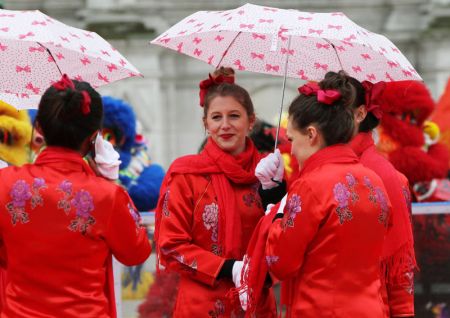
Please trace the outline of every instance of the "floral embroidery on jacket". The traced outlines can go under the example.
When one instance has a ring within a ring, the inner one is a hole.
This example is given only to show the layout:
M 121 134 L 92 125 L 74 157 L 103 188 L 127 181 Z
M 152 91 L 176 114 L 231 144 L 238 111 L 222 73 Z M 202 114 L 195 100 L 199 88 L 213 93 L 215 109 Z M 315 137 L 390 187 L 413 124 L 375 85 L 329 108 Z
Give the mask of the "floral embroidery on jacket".
M 31 206 L 33 210 L 37 205 L 42 206 L 43 206 L 43 199 L 41 195 L 40 194 L 40 190 L 48 187 L 45 183 L 45 180 L 42 178 L 34 178 L 34 180 L 32 186 L 32 191 L 33 193 L 31 199 Z
M 352 214 L 348 206 L 348 200 L 351 196 L 351 193 L 343 183 L 336 183 L 333 190 L 335 199 L 338 203 L 338 207 L 336 208 L 336 212 L 338 216 L 339 220 L 339 223 L 342 224 L 346 221 L 350 221 L 352 218 Z
M 66 179 L 58 186 L 57 190 L 63 192 L 63 197 L 59 200 L 57 205 L 58 209 L 63 209 L 66 215 L 69 215 L 73 206 L 75 209 L 75 218 L 70 221 L 68 228 L 72 231 L 76 232 L 78 231 L 84 235 L 95 222 L 95 218 L 90 214 L 94 209 L 94 205 L 92 196 L 89 192 L 83 189 L 73 193 L 72 183 Z
M 219 317 L 224 314 L 225 314 L 225 306 L 223 302 L 221 300 L 217 299 L 214 305 L 214 309 L 210 310 L 208 313 L 210 317 L 215 318 Z
M 162 248 L 161 251 L 163 254 L 169 257 L 171 257 L 167 259 L 168 262 L 172 262 L 174 261 L 178 262 L 181 266 L 182 269 L 190 273 L 195 275 L 197 271 L 198 267 L 198 264 L 196 259 L 194 258 L 192 262 L 189 263 L 185 258 L 184 255 L 181 254 L 175 250 L 171 250 Z
M 128 204 L 128 209 L 135 223 L 136 229 L 136 233 L 138 234 L 139 232 L 141 220 L 141 218 L 139 214 L 135 208 L 133 204 L 129 203 Z
M 76 208 L 76 217 L 70 222 L 69 229 L 73 231 L 78 231 L 85 235 L 88 229 L 91 225 L 95 224 L 95 219 L 89 213 L 94 210 L 94 206 L 92 196 L 87 190 L 81 190 L 76 193 L 74 198 L 71 201 L 71 205 Z
M 13 225 L 16 225 L 17 221 L 19 221 L 24 224 L 29 222 L 29 216 L 25 209 L 27 201 L 31 199 L 31 208 L 33 209 L 37 206 L 43 206 L 43 200 L 40 194 L 40 190 L 46 188 L 45 180 L 41 178 L 34 178 L 31 188 L 29 184 L 24 180 L 19 180 L 15 182 L 10 191 L 10 196 L 12 200 L 6 204 L 6 207 L 11 216 L 11 221 Z
M 168 204 L 170 191 L 169 189 L 165 192 L 164 196 L 162 210 L 163 215 L 167 217 L 169 217 L 170 213 L 169 214 Z
M 379 203 L 381 210 L 380 215 L 379 213 L 378 219 L 380 223 L 387 227 L 388 223 L 388 217 L 389 209 L 387 201 L 384 193 L 381 188 L 377 187 L 375 189 L 376 193 L 376 197 Z
M 276 263 L 279 260 L 279 256 L 269 255 L 267 255 L 266 258 L 266 262 L 269 267 Z
M 243 195 L 243 200 L 245 205 L 249 207 L 251 207 L 255 203 L 258 208 L 262 208 L 262 202 L 258 192 L 259 183 L 255 183 L 251 188 L 250 192 Z
M 71 209 L 71 205 L 70 201 L 72 194 L 72 184 L 69 180 L 65 180 L 58 186 L 57 190 L 63 192 L 64 195 L 62 199 L 59 200 L 57 205 L 58 209 L 63 209 L 66 214 L 67 215 L 68 215 Z
M 364 176 L 364 182 L 365 186 L 369 189 L 369 201 L 373 202 L 375 204 L 379 204 L 381 210 L 379 216 L 378 214 L 378 219 L 380 223 L 387 227 L 388 223 L 388 217 L 389 209 L 388 205 L 387 200 L 384 193 L 380 187 L 374 187 L 370 179 L 366 176 Z
M 293 227 L 294 225 L 294 220 L 297 214 L 301 212 L 302 208 L 302 206 L 301 208 L 302 202 L 300 196 L 296 194 L 293 194 L 289 199 L 287 203 L 285 209 L 286 213 L 285 211 L 282 221 L 282 228 L 285 229 L 288 227 Z
M 212 203 L 209 205 L 205 205 L 202 217 L 205 228 L 212 231 L 211 235 L 211 239 L 214 243 L 218 241 L 218 206 L 216 203 Z

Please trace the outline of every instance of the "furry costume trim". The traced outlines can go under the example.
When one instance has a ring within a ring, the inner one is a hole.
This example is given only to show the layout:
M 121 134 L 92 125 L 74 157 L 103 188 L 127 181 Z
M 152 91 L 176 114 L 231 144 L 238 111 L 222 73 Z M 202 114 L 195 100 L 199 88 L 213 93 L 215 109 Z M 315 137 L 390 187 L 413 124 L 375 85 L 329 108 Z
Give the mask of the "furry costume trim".
M 29 117 L 26 111 L 20 111 L 9 105 L 1 101 L 0 102 L 0 129 L 6 131 L 12 135 L 14 141 L 13 145 L 7 145 L 1 142 L 0 143 L 0 159 L 1 159 L 13 165 L 20 165 L 25 164 L 28 160 L 28 147 L 25 146 L 30 142 L 32 127 L 30 123 Z

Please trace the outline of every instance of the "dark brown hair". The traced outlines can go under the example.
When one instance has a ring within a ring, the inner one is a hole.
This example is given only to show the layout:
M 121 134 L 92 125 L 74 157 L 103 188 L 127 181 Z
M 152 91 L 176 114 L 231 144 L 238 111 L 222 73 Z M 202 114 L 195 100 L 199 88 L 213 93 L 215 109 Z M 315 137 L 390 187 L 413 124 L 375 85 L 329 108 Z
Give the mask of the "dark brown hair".
M 327 146 L 342 143 L 347 143 L 352 138 L 354 127 L 354 121 L 353 106 L 358 98 L 357 92 L 355 88 L 351 83 L 348 75 L 341 71 L 340 73 L 328 72 L 325 77 L 319 84 L 321 89 L 334 89 L 340 91 L 341 97 L 330 105 L 322 103 L 317 100 L 317 95 L 306 95 L 300 94 L 291 104 L 289 108 L 289 115 L 295 128 L 303 132 L 309 125 L 314 125 L 321 133 Z
M 36 117 L 36 122 L 40 125 L 46 144 L 50 146 L 58 146 L 68 148 L 75 150 L 79 150 L 84 141 L 97 130 L 101 128 L 103 113 L 103 106 L 101 98 L 98 92 L 93 89 L 89 83 L 73 80 L 75 89 L 67 88 L 63 90 L 58 90 L 52 86 L 47 89 L 41 99 Z M 91 100 L 89 113 L 83 114 L 81 105 L 83 98 L 82 91 L 86 91 L 89 95 Z
M 204 118 L 206 118 L 210 103 L 216 96 L 225 97 L 230 96 L 234 98 L 237 102 L 243 106 L 246 112 L 249 117 L 254 115 L 254 107 L 252 101 L 248 92 L 242 87 L 236 84 L 222 83 L 218 85 L 214 85 L 209 88 L 205 98 L 204 109 Z M 211 75 L 214 79 L 219 76 L 228 77 L 234 77 L 235 72 L 232 68 L 226 67 L 221 67 L 215 70 Z
M 332 72 L 328 72 L 325 77 L 325 78 L 321 83 L 321 87 L 325 89 L 340 89 L 335 85 L 339 85 L 339 82 L 335 80 L 337 74 L 341 74 L 346 77 L 347 81 L 350 86 L 345 89 L 353 91 L 354 100 L 349 100 L 348 103 L 353 109 L 355 109 L 366 103 L 365 98 L 365 90 L 361 82 L 345 73 L 343 70 L 338 73 Z M 370 112 L 368 112 L 366 117 L 360 124 L 359 128 L 359 132 L 368 132 L 377 127 L 380 121 Z

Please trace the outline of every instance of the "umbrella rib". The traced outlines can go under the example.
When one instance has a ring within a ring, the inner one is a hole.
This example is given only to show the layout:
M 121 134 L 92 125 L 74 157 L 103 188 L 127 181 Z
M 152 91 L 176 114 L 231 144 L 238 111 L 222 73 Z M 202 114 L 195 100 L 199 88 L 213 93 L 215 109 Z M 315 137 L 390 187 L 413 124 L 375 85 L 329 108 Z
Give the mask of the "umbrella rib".
M 330 44 L 335 52 L 337 58 L 340 66 L 342 71 L 343 69 L 344 71 L 344 69 L 339 56 L 335 46 L 332 42 L 327 39 L 323 38 L 321 38 L 325 41 Z
M 49 49 L 39 42 L 37 42 L 37 44 L 44 48 L 50 56 L 52 59 L 58 70 L 62 77 L 62 75 L 63 75 L 57 63 L 56 64 L 56 60 L 53 56 L 53 55 Z
M 235 41 L 237 38 L 242 32 L 243 31 L 239 31 L 238 33 L 230 43 L 224 52 L 219 62 L 216 67 L 216 69 L 219 67 L 227 53 L 228 53 L 228 51 L 231 46 Z

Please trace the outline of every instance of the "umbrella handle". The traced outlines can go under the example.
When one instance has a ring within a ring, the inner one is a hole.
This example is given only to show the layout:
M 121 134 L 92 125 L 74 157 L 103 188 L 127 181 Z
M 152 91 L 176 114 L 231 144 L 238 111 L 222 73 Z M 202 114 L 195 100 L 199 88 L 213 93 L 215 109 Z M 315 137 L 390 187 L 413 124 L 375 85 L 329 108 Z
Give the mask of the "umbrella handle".
M 285 91 L 287 75 L 288 64 L 289 58 L 289 54 L 286 54 L 285 64 L 284 71 L 284 75 L 282 89 L 281 103 L 280 106 L 279 115 L 276 133 L 274 148 L 274 152 L 277 148 L 278 140 L 282 114 Z M 290 34 L 289 36 L 288 34 L 288 50 L 290 50 L 291 38 Z

